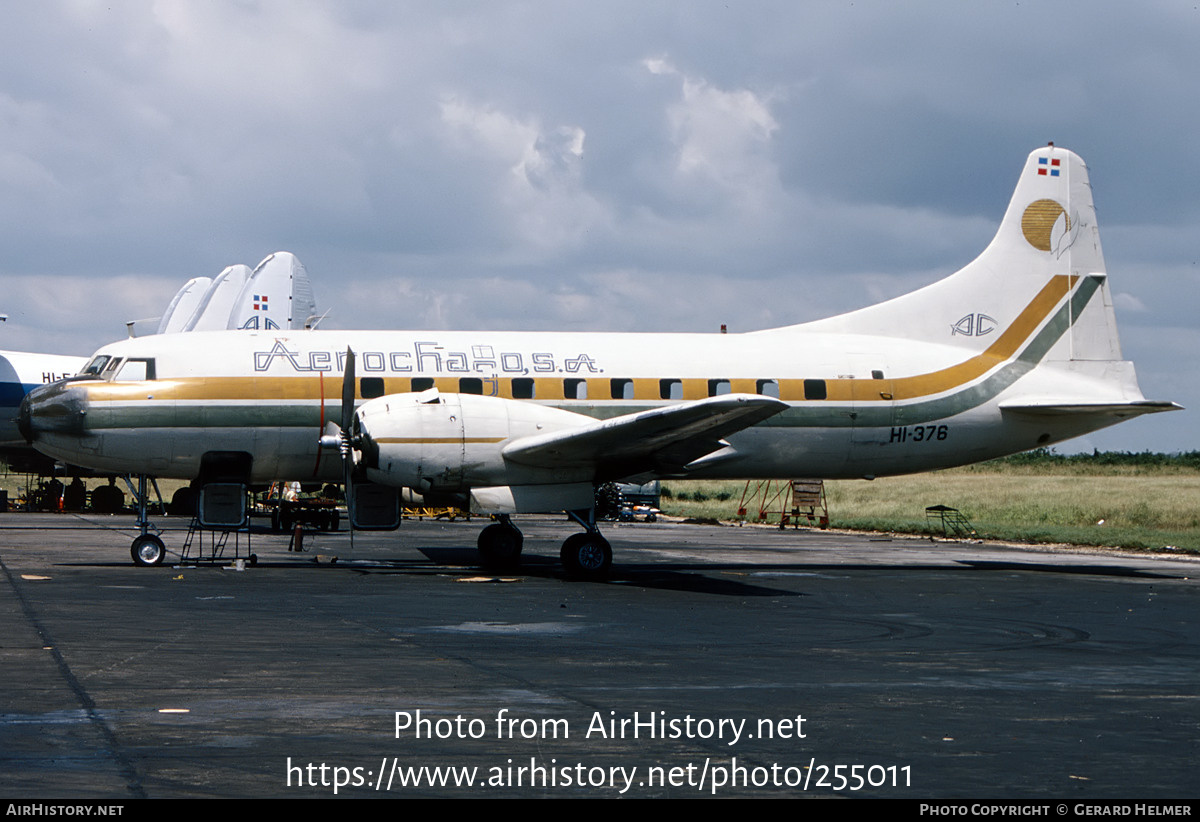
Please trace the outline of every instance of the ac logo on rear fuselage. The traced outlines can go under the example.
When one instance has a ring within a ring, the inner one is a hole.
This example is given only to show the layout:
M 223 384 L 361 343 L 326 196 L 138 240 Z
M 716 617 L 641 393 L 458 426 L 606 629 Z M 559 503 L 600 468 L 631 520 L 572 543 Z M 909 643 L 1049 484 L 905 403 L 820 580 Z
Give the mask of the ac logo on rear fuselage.
M 998 321 L 988 315 L 980 313 L 966 315 L 952 325 L 952 336 L 956 335 L 973 336 L 977 337 L 989 334 L 995 330 Z

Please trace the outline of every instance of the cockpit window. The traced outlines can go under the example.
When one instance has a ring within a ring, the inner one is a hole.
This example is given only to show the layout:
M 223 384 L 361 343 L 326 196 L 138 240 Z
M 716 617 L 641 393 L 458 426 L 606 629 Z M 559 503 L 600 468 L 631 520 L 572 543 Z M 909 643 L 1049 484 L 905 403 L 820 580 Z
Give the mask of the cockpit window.
M 124 360 L 115 376 L 110 378 L 120 381 L 142 381 L 155 379 L 155 360 L 146 358 L 129 358 Z
M 99 376 L 111 358 L 107 355 L 98 355 L 91 360 L 79 373 L 80 376 Z

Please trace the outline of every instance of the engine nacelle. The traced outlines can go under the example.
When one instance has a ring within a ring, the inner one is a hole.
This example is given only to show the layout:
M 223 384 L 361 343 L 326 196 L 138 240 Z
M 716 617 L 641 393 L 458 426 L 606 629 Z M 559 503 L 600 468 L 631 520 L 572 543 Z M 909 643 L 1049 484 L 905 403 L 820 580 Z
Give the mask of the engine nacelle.
M 571 468 L 553 469 L 525 466 L 505 461 L 501 453 L 505 445 L 522 437 L 582 426 L 596 422 L 590 417 L 529 402 L 469 394 L 430 392 L 389 395 L 368 401 L 356 411 L 356 424 L 361 437 L 361 462 L 369 479 L 377 483 L 411 488 L 421 493 L 458 491 L 478 487 L 548 484 L 591 481 L 591 469 Z

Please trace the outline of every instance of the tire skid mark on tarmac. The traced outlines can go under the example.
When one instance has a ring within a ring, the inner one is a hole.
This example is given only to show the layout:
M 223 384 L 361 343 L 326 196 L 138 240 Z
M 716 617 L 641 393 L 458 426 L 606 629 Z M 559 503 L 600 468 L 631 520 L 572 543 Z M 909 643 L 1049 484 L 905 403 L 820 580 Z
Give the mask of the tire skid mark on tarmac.
M 132 797 L 146 799 L 146 794 L 136 769 L 121 747 L 112 729 L 100 714 L 93 699 L 72 671 L 55 642 L 39 619 L 7 564 L 0 557 L 0 567 L 26 618 L 41 640 L 44 647 L 49 649 L 60 675 L 77 699 L 86 715 L 89 723 L 98 731 L 117 767 L 118 771 Z

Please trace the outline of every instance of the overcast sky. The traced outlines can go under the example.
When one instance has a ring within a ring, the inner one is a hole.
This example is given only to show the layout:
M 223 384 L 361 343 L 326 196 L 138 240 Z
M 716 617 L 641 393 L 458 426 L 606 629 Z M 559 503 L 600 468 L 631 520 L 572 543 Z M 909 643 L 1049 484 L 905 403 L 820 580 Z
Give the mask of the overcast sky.
M 125 333 L 124 321 L 159 315 L 182 282 L 288 249 L 305 262 L 328 327 L 637 330 L 747 330 L 820 318 L 897 295 L 953 272 L 982 250 L 996 229 L 1028 152 L 1052 139 L 1089 163 L 1125 355 L 1136 362 L 1144 394 L 1200 408 L 1199 238 L 1200 12 L 1193 1 L 1108 4 L 1061 2 L 428 2 L 0 2 L 0 304 L 0 348 L 84 355 Z M 1200 451 L 1200 433 L 1192 410 L 1129 422 L 1064 449 Z

